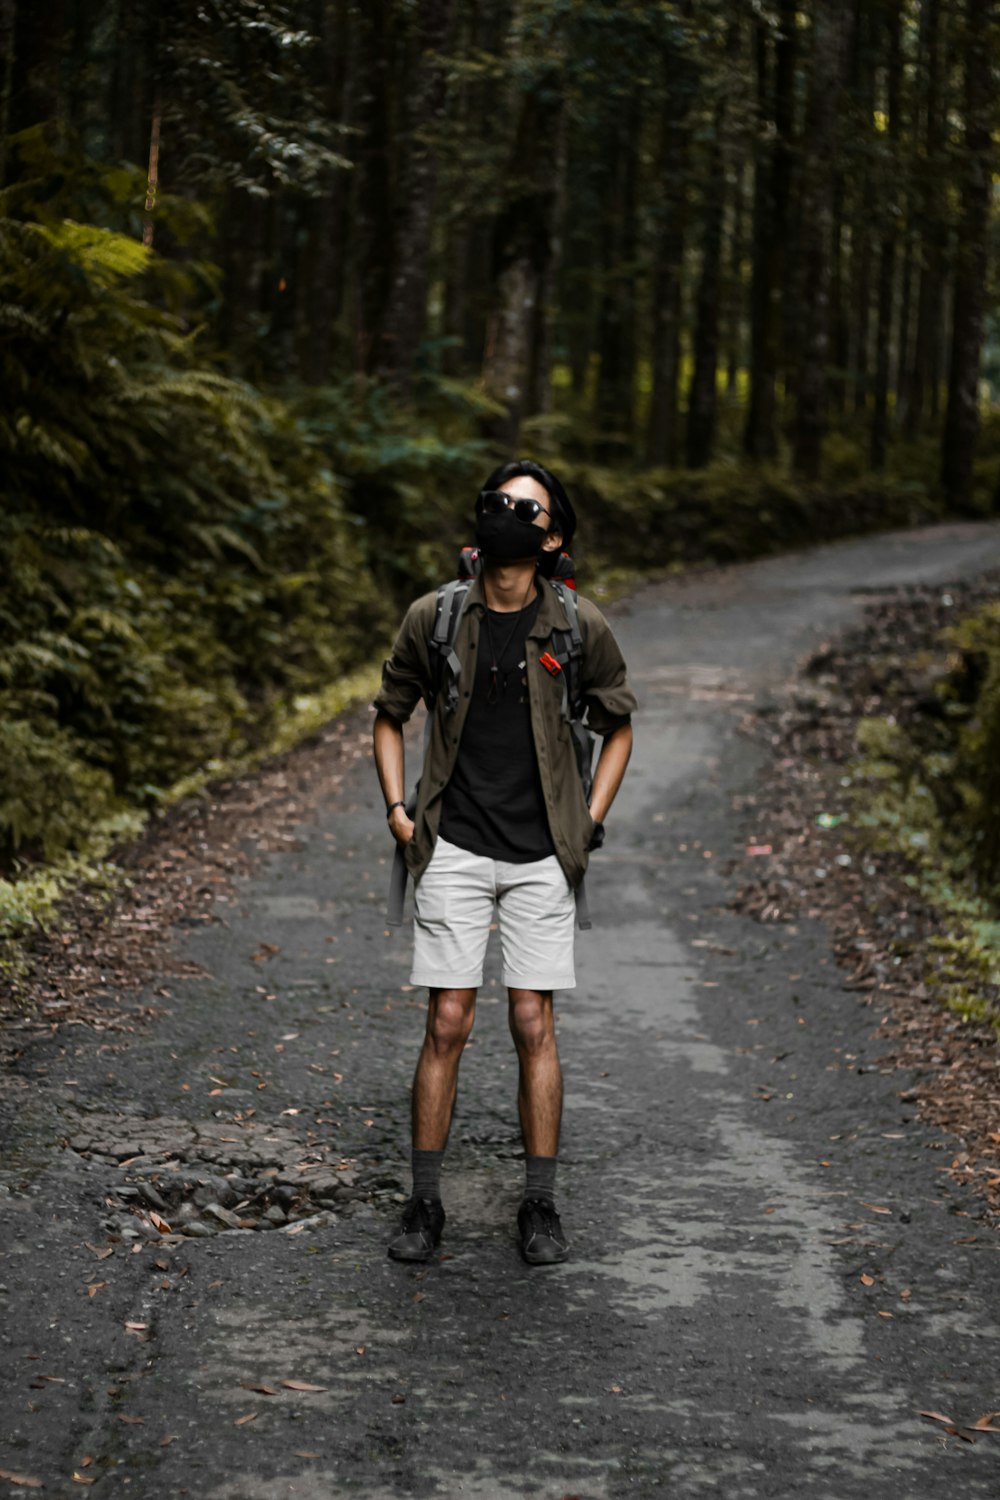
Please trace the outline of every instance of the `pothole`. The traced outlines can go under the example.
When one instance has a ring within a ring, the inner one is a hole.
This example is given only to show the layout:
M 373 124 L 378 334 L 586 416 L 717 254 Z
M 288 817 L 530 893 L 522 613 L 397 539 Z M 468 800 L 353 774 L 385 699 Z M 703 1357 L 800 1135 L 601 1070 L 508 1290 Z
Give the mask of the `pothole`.
M 303 1140 L 294 1130 L 262 1121 L 192 1122 L 170 1117 L 143 1118 L 95 1114 L 80 1120 L 67 1149 L 108 1168 L 103 1225 L 112 1239 L 128 1241 L 206 1238 L 225 1231 L 276 1231 L 292 1234 L 333 1222 L 361 1199 L 399 1193 L 401 1183 L 383 1170 L 362 1172 L 356 1159 L 339 1155 L 327 1144 Z

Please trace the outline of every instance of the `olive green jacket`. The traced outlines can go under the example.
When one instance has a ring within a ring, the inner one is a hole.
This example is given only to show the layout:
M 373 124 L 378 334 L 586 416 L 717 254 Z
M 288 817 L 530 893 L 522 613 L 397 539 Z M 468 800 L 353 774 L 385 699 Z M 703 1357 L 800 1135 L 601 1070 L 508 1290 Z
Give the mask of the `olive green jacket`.
M 585 800 L 569 725 L 562 716 L 562 683 L 538 662 L 548 648 L 553 631 L 569 629 L 569 621 L 553 587 L 544 583 L 537 617 L 525 643 L 531 722 L 550 830 L 558 860 L 574 888 L 584 877 L 594 823 Z M 445 692 L 438 693 L 417 798 L 414 836 L 404 852 L 408 871 L 417 880 L 430 861 L 438 833 L 443 793 L 453 771 L 467 711 L 485 604 L 481 578 L 472 583 L 453 647 L 462 666 L 457 708 L 449 714 Z M 609 626 L 594 603 L 579 597 L 579 620 L 584 652 L 579 683 L 586 709 L 586 724 L 597 735 L 606 736 L 627 723 L 638 704 L 627 680 L 625 661 Z M 383 671 L 381 688 L 374 701 L 375 709 L 404 724 L 420 699 L 438 688 L 432 670 L 430 645 L 436 613 L 437 591 L 423 595 L 409 608 Z

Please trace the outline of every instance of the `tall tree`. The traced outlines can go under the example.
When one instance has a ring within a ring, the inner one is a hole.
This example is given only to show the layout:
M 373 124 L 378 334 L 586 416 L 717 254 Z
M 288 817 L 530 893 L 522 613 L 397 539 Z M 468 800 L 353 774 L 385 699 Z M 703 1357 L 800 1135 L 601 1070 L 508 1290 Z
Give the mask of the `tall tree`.
M 443 55 L 451 14 L 452 0 L 419 0 L 417 11 L 416 59 L 407 72 L 406 98 L 409 103 L 407 145 L 398 173 L 400 181 L 396 188 L 395 259 L 388 298 L 380 331 L 375 366 L 401 397 L 407 397 L 426 323 L 429 255 L 431 248 L 437 167 L 433 138 L 443 119 L 446 94 L 446 77 Z
M 490 435 L 510 447 L 514 446 L 537 384 L 533 366 L 553 256 L 556 208 L 559 198 L 560 120 L 564 99 L 561 69 L 552 57 L 527 72 L 521 84 L 517 128 L 506 175 L 509 197 L 494 221 L 492 251 L 493 293 L 482 376 L 487 392 L 504 408 L 505 416 L 487 422 Z
M 777 411 L 777 378 L 783 351 L 785 293 L 793 165 L 795 148 L 794 125 L 795 89 L 798 54 L 797 23 L 798 6 L 794 0 L 782 0 L 778 17 L 778 34 L 774 45 L 773 86 L 771 80 L 771 45 L 767 24 L 760 18 L 755 19 L 755 49 L 757 104 L 757 122 L 754 161 L 753 258 L 751 309 L 750 395 L 744 432 L 744 452 L 754 460 L 774 460 L 778 450 Z
M 718 92 L 710 122 L 710 140 L 704 172 L 702 254 L 696 305 L 692 380 L 689 394 L 686 439 L 686 461 L 689 468 L 704 467 L 711 459 L 715 435 L 721 275 L 724 226 L 731 152 L 728 138 L 733 110 L 732 95 L 736 85 L 735 62 L 742 32 L 738 20 L 731 20 L 727 29 L 724 60 L 717 81 Z
M 662 86 L 661 125 L 655 205 L 655 238 L 652 282 L 651 361 L 651 393 L 647 419 L 645 454 L 648 464 L 672 464 L 678 461 L 678 397 L 679 393 L 684 250 L 686 234 L 690 159 L 690 116 L 697 92 L 697 66 L 688 30 L 693 5 L 686 3 L 681 10 L 681 25 L 673 29 L 660 43 L 659 69 Z
M 834 164 L 836 151 L 838 107 L 842 91 L 845 42 L 850 18 L 835 0 L 816 0 L 813 21 L 813 42 L 806 128 L 806 180 L 802 197 L 803 286 L 805 322 L 797 396 L 793 459 L 795 471 L 807 480 L 816 480 L 819 474 L 826 418 L 825 411 L 829 341 L 830 259 L 834 220 Z
M 920 16 L 920 65 L 922 88 L 923 148 L 918 164 L 918 186 L 913 199 L 917 221 L 913 228 L 920 247 L 916 304 L 916 326 L 912 365 L 908 371 L 904 399 L 904 425 L 907 436 L 914 438 L 922 431 L 927 406 L 936 417 L 941 367 L 941 344 L 945 282 L 946 245 L 948 234 L 945 185 L 948 168 L 946 157 L 948 103 L 947 84 L 947 0 L 922 0 Z
M 879 270 L 875 376 L 870 451 L 871 466 L 876 471 L 883 469 L 886 461 L 890 368 L 893 321 L 893 296 L 895 286 L 899 221 L 897 178 L 901 125 L 902 92 L 901 0 L 884 0 L 886 42 L 885 87 L 886 140 L 882 151 L 881 238 Z
M 968 510 L 973 500 L 973 464 L 979 425 L 978 388 L 982 340 L 992 184 L 995 156 L 991 138 L 995 115 L 994 50 L 996 43 L 997 0 L 967 0 L 965 11 L 964 58 L 964 131 L 959 165 L 960 213 L 957 241 L 951 351 L 942 453 L 941 484 L 950 507 Z

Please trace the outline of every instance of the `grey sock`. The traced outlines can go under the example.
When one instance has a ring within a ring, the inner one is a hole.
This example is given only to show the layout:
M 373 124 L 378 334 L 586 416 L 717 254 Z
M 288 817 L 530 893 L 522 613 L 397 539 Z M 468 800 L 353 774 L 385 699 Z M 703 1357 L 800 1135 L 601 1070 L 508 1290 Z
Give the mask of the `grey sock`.
M 553 1202 L 557 1162 L 557 1157 L 535 1156 L 527 1155 L 525 1159 L 526 1167 L 526 1179 L 523 1200 L 538 1198 Z
M 411 1153 L 413 1184 L 413 1197 L 441 1202 L 440 1183 L 441 1168 L 445 1150 L 423 1150 L 414 1148 Z

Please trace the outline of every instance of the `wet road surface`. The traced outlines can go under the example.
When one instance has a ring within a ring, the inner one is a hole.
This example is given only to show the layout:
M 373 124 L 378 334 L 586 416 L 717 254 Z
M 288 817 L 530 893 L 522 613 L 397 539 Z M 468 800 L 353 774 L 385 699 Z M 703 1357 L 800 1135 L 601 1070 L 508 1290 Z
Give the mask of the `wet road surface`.
M 846 543 L 645 589 L 613 616 L 642 703 L 633 764 L 589 879 L 595 929 L 578 937 L 578 990 L 557 999 L 567 1100 L 557 1196 L 574 1254 L 563 1268 L 527 1269 L 513 1237 L 521 1180 L 514 1059 L 494 954 L 466 1059 L 443 1185 L 448 1219 L 440 1260 L 421 1268 L 390 1263 L 383 1248 L 408 1183 L 407 1092 L 423 1026 L 425 996 L 408 988 L 409 936 L 383 927 L 389 853 L 380 797 L 366 755 L 359 757 L 335 804 L 317 805 L 285 852 L 268 854 L 206 926 L 177 933 L 176 948 L 205 967 L 206 979 L 165 982 L 164 1015 L 136 1036 L 74 1037 L 28 1050 L 4 1095 L 0 1494 L 13 1475 L 40 1480 L 43 1494 L 188 1495 L 207 1500 L 411 1496 L 616 1500 L 620 1497 L 932 1497 L 1000 1494 L 1000 1438 L 965 1445 L 916 1413 L 929 1408 L 968 1422 L 999 1405 L 1000 1239 L 942 1170 L 955 1146 L 914 1121 L 905 1074 L 879 1070 L 878 1012 L 844 989 L 822 924 L 803 920 L 774 931 L 729 910 L 733 855 L 766 832 L 733 806 L 751 789 L 761 753 L 736 727 L 752 702 L 778 695 L 795 663 L 882 587 L 969 575 L 1000 561 L 1000 526 L 958 525 Z

